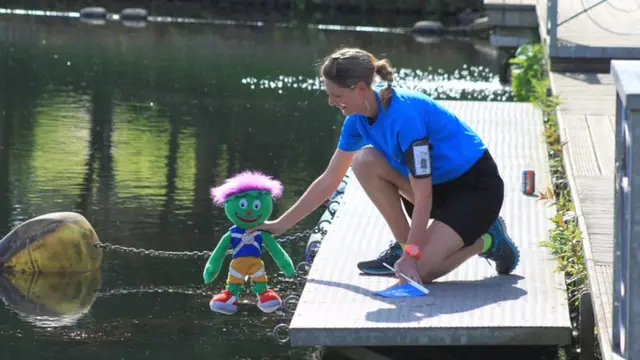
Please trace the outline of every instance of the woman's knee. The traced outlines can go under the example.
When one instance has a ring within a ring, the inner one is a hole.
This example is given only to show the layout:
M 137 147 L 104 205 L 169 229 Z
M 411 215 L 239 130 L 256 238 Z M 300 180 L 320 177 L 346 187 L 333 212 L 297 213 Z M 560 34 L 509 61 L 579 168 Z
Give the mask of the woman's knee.
M 365 147 L 357 152 L 353 159 L 352 166 L 353 171 L 359 181 L 364 184 L 365 183 L 371 184 L 371 180 L 382 180 L 391 184 L 396 187 L 403 196 L 413 202 L 413 193 L 411 187 L 410 182 L 389 164 L 386 158 L 376 149 L 372 147 Z
M 352 168 L 354 173 L 358 178 L 363 177 L 369 177 L 377 174 L 381 174 L 380 170 L 385 168 L 383 167 L 388 165 L 385 159 L 379 151 L 372 147 L 365 147 L 359 150 L 358 150 L 352 162 Z

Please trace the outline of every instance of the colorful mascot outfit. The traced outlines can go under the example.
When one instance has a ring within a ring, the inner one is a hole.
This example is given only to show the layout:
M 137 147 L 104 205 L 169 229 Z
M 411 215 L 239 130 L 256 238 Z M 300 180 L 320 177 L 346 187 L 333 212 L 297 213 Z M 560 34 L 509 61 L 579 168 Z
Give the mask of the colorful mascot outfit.
M 231 260 L 225 289 L 211 299 L 210 308 L 214 311 L 229 315 L 234 314 L 237 310 L 238 298 L 247 277 L 251 280 L 253 292 L 258 296 L 258 307 L 265 312 L 273 312 L 281 306 L 282 302 L 278 294 L 268 287 L 268 279 L 261 256 L 263 247 L 271 254 L 279 268 L 289 277 L 294 275 L 294 266 L 292 260 L 271 234 L 259 231 L 248 233 L 246 229 L 253 228 L 267 220 L 273 211 L 273 200 L 282 196 L 282 183 L 257 171 L 245 171 L 226 180 L 222 185 L 211 190 L 211 194 L 215 205 L 224 206 L 225 214 L 234 225 L 223 235 L 206 264 L 203 274 L 205 284 L 212 282 L 218 275 L 227 252 L 231 248 Z

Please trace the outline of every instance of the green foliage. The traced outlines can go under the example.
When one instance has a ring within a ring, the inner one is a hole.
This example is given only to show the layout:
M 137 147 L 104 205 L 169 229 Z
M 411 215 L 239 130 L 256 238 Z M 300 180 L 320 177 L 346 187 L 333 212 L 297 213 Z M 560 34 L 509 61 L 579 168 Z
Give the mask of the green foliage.
M 550 80 L 545 68 L 544 49 L 540 44 L 525 44 L 516 51 L 514 59 L 510 59 L 512 78 L 512 86 L 516 100 L 530 102 L 541 109 L 543 115 L 544 135 L 548 150 L 552 183 L 545 191 L 538 194 L 540 201 L 544 201 L 556 208 L 556 215 L 551 218 L 552 225 L 548 240 L 542 241 L 539 245 L 548 249 L 557 260 L 558 265 L 557 270 L 564 272 L 571 312 L 574 317 L 579 313 L 579 298 L 581 293 L 588 288 L 588 281 L 584 258 L 582 237 L 574 207 L 563 164 L 563 143 L 561 142 L 556 109 L 560 103 L 559 96 L 549 94 Z
M 547 144 L 552 178 L 552 189 L 547 189 L 546 193 L 539 194 L 540 199 L 548 201 L 556 208 L 556 215 L 551 219 L 553 226 L 550 231 L 550 237 L 548 241 L 543 241 L 540 245 L 549 249 L 558 261 L 558 270 L 563 271 L 567 279 L 568 294 L 570 303 L 577 310 L 580 293 L 587 287 L 587 277 L 582 248 L 582 235 L 579 229 L 574 213 L 574 208 L 563 165 L 563 144 L 560 140 L 556 109 L 560 102 L 559 98 L 554 95 L 548 95 L 549 80 L 542 63 L 538 63 L 538 69 L 528 68 L 529 73 L 534 75 L 530 77 L 531 84 L 524 96 L 535 105 L 540 108 L 543 114 L 544 132 L 544 137 Z
M 544 70 L 544 50 L 540 44 L 525 44 L 517 49 L 514 58 L 510 59 L 511 68 L 512 86 L 516 100 L 521 101 L 533 101 L 532 95 L 537 93 L 536 86 L 545 79 Z
M 528 101 L 540 108 L 543 114 L 544 134 L 548 149 L 552 179 L 552 186 L 539 194 L 540 200 L 547 201 L 556 208 L 556 215 L 550 219 L 553 224 L 548 241 L 544 241 L 539 244 L 549 249 L 558 261 L 558 269 L 566 274 L 570 303 L 577 306 L 577 301 L 581 292 L 587 285 L 587 279 L 582 250 L 582 236 L 575 218 L 573 205 L 564 170 L 562 149 L 564 144 L 560 141 L 556 110 L 561 101 L 554 95 L 549 95 L 549 77 L 545 70 L 544 50 L 541 44 L 530 43 L 521 46 L 516 52 L 514 58 L 510 59 L 512 78 L 512 86 L 517 100 Z

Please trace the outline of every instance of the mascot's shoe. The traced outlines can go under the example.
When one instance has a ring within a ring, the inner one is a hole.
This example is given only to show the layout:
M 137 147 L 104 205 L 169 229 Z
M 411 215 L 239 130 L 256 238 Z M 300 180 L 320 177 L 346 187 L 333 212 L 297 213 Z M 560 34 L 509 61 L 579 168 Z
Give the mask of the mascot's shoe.
M 282 305 L 282 301 L 278 294 L 272 289 L 268 289 L 261 292 L 258 299 L 258 307 L 264 312 L 269 313 L 274 311 Z
M 237 310 L 238 306 L 238 301 L 236 297 L 228 290 L 224 290 L 217 294 L 211 299 L 209 304 L 212 311 L 218 312 L 223 314 L 230 315 L 234 314 Z

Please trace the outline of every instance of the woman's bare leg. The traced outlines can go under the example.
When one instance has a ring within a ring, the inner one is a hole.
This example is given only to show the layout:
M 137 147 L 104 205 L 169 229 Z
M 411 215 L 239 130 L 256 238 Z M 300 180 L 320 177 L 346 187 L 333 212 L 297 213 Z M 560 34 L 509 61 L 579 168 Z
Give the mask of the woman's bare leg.
M 402 208 L 400 194 L 402 194 L 413 202 L 413 197 L 410 183 L 392 168 L 378 151 L 370 146 L 360 150 L 355 156 L 352 165 L 353 172 L 366 193 L 386 221 L 397 242 L 404 243 L 408 237 L 410 226 Z
M 362 187 L 385 220 L 398 243 L 405 243 L 409 233 L 410 225 L 402 209 L 400 194 L 412 202 L 414 201 L 413 193 L 409 182 L 390 166 L 382 154 L 372 147 L 366 147 L 358 152 L 353 161 L 353 171 Z M 439 241 L 433 248 L 433 255 L 429 256 L 430 264 L 439 264 L 423 268 L 421 272 L 423 279 L 429 281 L 447 274 L 474 255 L 476 255 L 482 251 L 482 239 L 470 247 L 462 248 L 463 242 L 455 232 L 443 223 L 435 221 L 429 227 L 427 234 L 442 236 L 448 243 L 443 247 L 443 240 Z M 392 272 L 382 265 L 382 261 L 392 266 L 402 253 L 400 247 L 392 247 L 375 260 L 361 262 L 359 266 L 362 271 L 379 274 Z
M 372 147 L 367 147 L 360 150 L 354 159 L 352 167 L 359 182 L 371 200 L 380 212 L 390 228 L 397 242 L 375 259 L 360 262 L 358 266 L 361 271 L 371 274 L 394 274 L 383 263 L 393 266 L 402 254 L 402 250 L 398 243 L 405 243 L 409 233 L 410 225 L 402 209 L 400 195 L 414 203 L 414 197 L 410 182 L 391 167 L 381 153 Z M 509 245 L 510 241 L 501 219 L 497 219 L 488 231 L 491 243 L 491 247 L 487 252 L 483 253 L 485 243 L 482 238 L 477 239 L 471 246 L 463 247 L 463 242 L 459 235 L 447 225 L 438 221 L 433 221 L 427 230 L 427 242 L 423 250 L 424 256 L 420 262 L 419 270 L 424 282 L 430 282 L 448 274 L 473 256 L 478 254 L 496 262 L 496 269 L 499 274 L 511 273 L 518 262 L 518 254 Z
M 465 247 L 462 239 L 453 229 L 444 223 L 436 220 L 427 228 L 426 234 L 427 240 L 425 245 L 422 250 L 423 254 L 422 258 L 418 261 L 418 271 L 424 283 L 428 283 L 446 275 L 457 268 L 462 264 L 473 256 L 482 252 L 483 248 L 483 239 L 476 240 L 472 246 Z
M 413 195 L 410 183 L 391 167 L 381 153 L 371 147 L 366 147 L 358 151 L 352 162 L 352 169 L 362 187 L 387 223 L 395 239 L 389 248 L 384 251 L 376 258 L 359 262 L 357 266 L 363 273 L 381 275 L 391 275 L 395 273 L 382 264 L 386 263 L 392 267 L 402 254 L 400 244 L 406 242 L 410 227 L 408 220 L 402 209 L 400 194 L 413 202 Z

